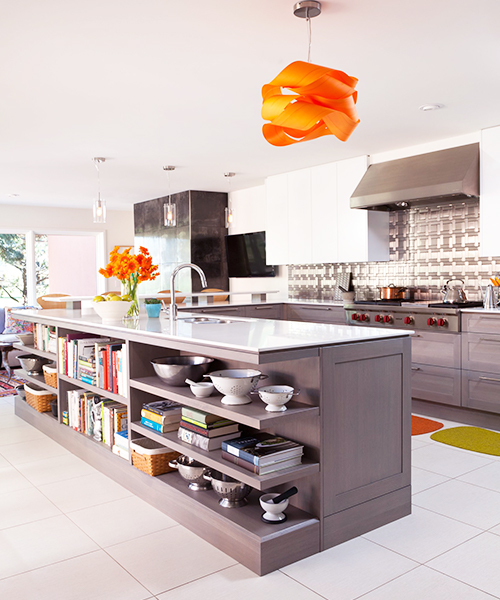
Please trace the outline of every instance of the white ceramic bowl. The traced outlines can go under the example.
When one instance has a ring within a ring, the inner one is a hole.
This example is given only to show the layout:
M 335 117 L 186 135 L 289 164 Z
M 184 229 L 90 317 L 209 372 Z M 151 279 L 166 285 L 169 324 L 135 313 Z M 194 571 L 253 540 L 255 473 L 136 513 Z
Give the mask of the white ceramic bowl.
M 286 520 L 286 516 L 283 511 L 288 507 L 289 501 L 288 497 L 277 504 L 272 503 L 272 499 L 279 495 L 278 493 L 271 493 L 260 496 L 259 501 L 262 508 L 265 512 L 262 519 L 268 522 L 280 522 Z
M 259 380 L 268 377 L 257 370 L 251 369 L 229 369 L 216 371 L 205 375 L 205 377 L 210 377 L 216 389 L 225 396 L 220 400 L 224 404 L 233 405 L 246 404 L 252 401 L 247 395 L 258 382 Z
M 119 300 L 121 301 L 110 301 L 94 302 L 93 307 L 95 311 L 102 320 L 103 323 L 108 323 L 120 321 L 125 317 L 133 302 L 128 302 Z
M 267 404 L 266 410 L 272 412 L 279 412 L 287 410 L 286 403 L 295 395 L 299 394 L 300 390 L 295 391 L 293 387 L 285 385 L 272 385 L 268 386 L 264 386 L 252 393 L 257 393 L 262 401 Z
M 196 385 L 190 385 L 191 392 L 197 397 L 209 397 L 212 393 L 214 389 L 214 384 L 209 382 L 201 382 Z
M 20 343 L 24 345 L 32 345 L 33 343 L 33 333 L 17 333 L 16 336 L 19 340 Z

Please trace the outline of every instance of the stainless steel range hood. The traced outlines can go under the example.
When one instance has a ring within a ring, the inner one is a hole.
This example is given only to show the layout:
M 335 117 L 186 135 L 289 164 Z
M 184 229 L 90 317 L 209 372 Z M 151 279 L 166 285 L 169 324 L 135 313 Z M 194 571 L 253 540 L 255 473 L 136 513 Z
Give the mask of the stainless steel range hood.
M 351 208 L 360 208 L 376 210 L 397 210 L 418 204 L 430 204 L 443 201 L 455 201 L 479 196 L 479 143 L 473 144 L 387 162 L 371 165 L 354 192 L 350 201 Z

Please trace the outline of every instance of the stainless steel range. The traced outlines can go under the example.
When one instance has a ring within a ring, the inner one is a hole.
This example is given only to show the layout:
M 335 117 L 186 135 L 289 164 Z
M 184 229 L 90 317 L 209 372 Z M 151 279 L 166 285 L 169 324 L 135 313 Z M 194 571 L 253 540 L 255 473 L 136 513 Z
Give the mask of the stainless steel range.
M 463 302 L 459 304 L 418 302 L 408 302 L 396 300 L 380 300 L 376 301 L 356 301 L 345 304 L 347 323 L 357 325 L 395 328 L 413 330 L 425 330 L 437 332 L 457 332 L 461 331 L 460 314 L 460 309 L 481 306 L 483 302 Z

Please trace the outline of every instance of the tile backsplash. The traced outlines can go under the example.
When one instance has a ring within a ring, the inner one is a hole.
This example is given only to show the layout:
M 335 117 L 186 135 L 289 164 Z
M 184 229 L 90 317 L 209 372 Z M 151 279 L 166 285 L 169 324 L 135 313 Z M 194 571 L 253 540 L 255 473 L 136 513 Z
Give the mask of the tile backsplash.
M 390 258 L 388 262 L 343 263 L 300 265 L 288 265 L 289 297 L 299 299 L 319 299 L 342 300 L 341 295 L 336 285 L 338 274 L 351 272 L 357 299 L 377 299 L 379 295 L 378 288 L 392 284 L 399 286 L 409 286 L 417 288 L 416 299 L 429 300 L 440 300 L 442 296 L 441 289 L 448 279 L 455 278 L 463 279 L 468 300 L 481 300 L 481 288 L 489 283 L 489 276 L 500 273 L 500 257 L 479 257 L 479 199 L 472 199 L 459 202 L 417 207 L 390 213 L 390 229 L 389 234 Z

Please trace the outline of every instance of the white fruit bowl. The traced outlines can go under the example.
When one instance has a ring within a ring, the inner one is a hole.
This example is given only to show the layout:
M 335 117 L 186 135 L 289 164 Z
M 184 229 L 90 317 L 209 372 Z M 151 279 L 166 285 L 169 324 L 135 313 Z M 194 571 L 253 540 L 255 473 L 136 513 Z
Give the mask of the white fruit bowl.
M 93 307 L 98 316 L 101 317 L 103 323 L 109 323 L 122 320 L 126 315 L 133 302 L 120 301 L 110 301 L 94 302 Z

